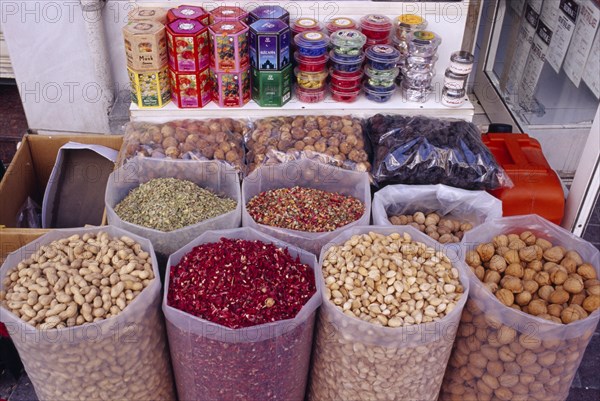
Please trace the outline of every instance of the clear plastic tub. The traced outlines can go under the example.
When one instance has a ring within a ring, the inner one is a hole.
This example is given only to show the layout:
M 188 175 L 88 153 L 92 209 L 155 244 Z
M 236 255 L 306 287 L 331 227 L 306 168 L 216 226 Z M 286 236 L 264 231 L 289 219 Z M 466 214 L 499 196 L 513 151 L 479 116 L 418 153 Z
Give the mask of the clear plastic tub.
M 307 32 L 303 32 L 295 36 L 294 41 L 297 47 L 299 53 L 304 56 L 314 57 L 324 55 L 327 51 L 327 47 L 329 43 L 329 37 L 322 33 L 318 32 L 309 31 Z
M 395 84 L 395 80 L 399 73 L 399 68 L 394 68 L 387 70 L 378 70 L 368 66 L 365 70 L 365 74 L 367 77 L 367 82 L 371 85 L 375 87 L 390 87 Z
M 339 17 L 330 20 L 326 26 L 327 31 L 330 35 L 335 32 L 342 29 L 358 29 L 359 27 L 355 20 L 345 17 Z
M 356 56 L 348 57 L 341 57 L 331 49 L 330 54 L 331 65 L 334 70 L 345 72 L 351 72 L 360 71 L 362 68 L 362 64 L 364 60 L 364 54 L 360 53 Z
M 362 49 L 368 39 L 364 34 L 357 30 L 351 29 L 342 29 L 344 30 L 339 30 L 331 34 L 330 39 L 333 51 L 340 56 L 357 56 L 362 53 Z
M 426 101 L 431 93 L 433 92 L 433 88 L 431 87 L 420 88 L 420 87 L 415 88 L 410 86 L 410 82 L 404 79 L 403 78 L 401 86 L 401 91 L 404 98 L 409 101 L 418 102 L 422 103 Z
M 329 59 L 329 55 L 325 54 L 315 57 L 311 57 L 303 56 L 297 52 L 295 52 L 294 55 L 299 71 L 312 72 L 319 72 L 325 70 Z
M 361 88 L 359 87 L 355 89 L 347 88 L 342 88 L 332 85 L 331 84 L 330 89 L 333 100 L 338 102 L 351 103 L 357 100 L 361 90 Z
M 395 19 L 395 34 L 393 39 L 398 49 L 401 53 L 406 54 L 408 51 L 407 38 L 409 33 L 412 32 L 426 29 L 428 22 L 422 17 L 415 14 L 402 14 Z
M 387 39 L 390 35 L 391 30 L 392 26 L 392 22 L 390 18 L 384 15 L 378 14 L 369 14 L 362 17 L 360 21 L 361 25 L 361 30 L 363 34 L 365 34 L 367 38 L 376 40 Z
M 402 70 L 403 82 L 406 82 L 406 87 L 417 88 L 430 88 L 432 80 L 435 75 L 435 71 L 426 71 L 412 70 L 404 68 Z
M 363 75 L 363 72 L 359 70 L 354 72 L 345 72 L 337 70 L 330 69 L 330 76 L 331 80 L 330 82 L 331 86 L 336 86 L 341 89 L 354 89 L 360 87 Z
M 382 70 L 389 70 L 395 68 L 400 58 L 400 52 L 392 46 L 387 44 L 383 45 L 377 45 L 369 47 L 365 52 L 367 62 L 373 69 Z
M 395 84 L 389 87 L 375 87 L 371 85 L 366 81 L 363 86 L 363 89 L 365 93 L 366 98 L 375 102 L 380 103 L 386 102 L 390 100 L 396 89 L 396 85 Z
M 427 57 L 413 56 L 408 56 L 404 61 L 403 66 L 410 70 L 423 72 L 428 71 L 433 71 L 433 70 L 438 59 L 437 55 Z
M 438 46 L 441 44 L 441 37 L 432 31 L 415 31 L 408 34 L 408 51 L 411 56 L 426 57 L 430 57 L 436 54 Z
M 297 81 L 298 86 L 304 89 L 313 89 L 311 90 L 325 89 L 326 81 L 328 74 L 326 70 L 318 72 L 312 72 L 300 71 L 297 67 L 294 71 Z
M 296 84 L 295 89 L 296 95 L 299 101 L 305 103 L 317 103 L 323 101 L 325 98 L 326 92 L 325 88 L 319 89 L 309 89 L 303 88 Z

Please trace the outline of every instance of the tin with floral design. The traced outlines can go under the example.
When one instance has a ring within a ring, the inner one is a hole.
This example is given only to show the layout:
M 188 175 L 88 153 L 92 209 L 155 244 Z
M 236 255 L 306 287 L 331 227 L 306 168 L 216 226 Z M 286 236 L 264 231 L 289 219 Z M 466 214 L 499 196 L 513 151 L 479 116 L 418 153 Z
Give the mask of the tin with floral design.
M 248 31 L 248 27 L 240 21 L 221 21 L 214 24 L 209 27 L 210 37 L 212 48 L 210 63 L 211 68 L 218 72 L 231 71 L 239 71 L 249 66 Z
M 169 79 L 168 68 L 166 67 L 156 71 L 138 71 L 128 68 L 128 74 L 130 79 L 131 99 L 139 108 L 160 108 L 170 101 L 171 97 L 171 92 Z
M 211 24 L 222 21 L 238 21 L 246 23 L 248 22 L 248 12 L 239 7 L 235 6 L 221 6 L 216 8 L 210 12 L 210 22 Z
M 167 46 L 165 36 L 165 28 L 163 24 L 153 21 L 132 21 L 123 28 L 123 34 L 126 53 L 127 67 L 140 71 L 156 71 L 163 67 L 167 62 Z
M 217 72 L 210 69 L 210 73 L 212 84 L 212 99 L 222 107 L 242 107 L 251 99 L 251 72 L 249 67 L 239 72 Z
M 202 108 L 212 100 L 212 90 L 209 69 L 206 68 L 199 72 L 190 72 L 180 73 L 170 70 L 170 77 L 172 96 L 172 101 L 180 108 Z
M 167 14 L 167 19 L 169 23 L 174 21 L 180 19 L 196 20 L 206 26 L 210 25 L 210 14 L 203 8 L 199 6 L 182 5 L 178 7 L 170 9 Z
M 168 55 L 169 65 L 171 69 L 177 72 L 200 71 L 209 65 L 210 59 L 210 46 L 207 28 L 199 22 L 195 20 L 184 20 L 180 19 L 172 22 L 167 26 L 167 38 L 169 50 Z

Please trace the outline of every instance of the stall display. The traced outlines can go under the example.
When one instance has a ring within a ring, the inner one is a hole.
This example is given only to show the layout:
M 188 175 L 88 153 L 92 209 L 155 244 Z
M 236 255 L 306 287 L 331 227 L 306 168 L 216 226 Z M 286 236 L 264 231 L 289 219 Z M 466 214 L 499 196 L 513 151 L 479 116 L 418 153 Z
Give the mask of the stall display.
M 359 25 L 353 19 L 345 17 L 338 17 L 330 20 L 326 25 L 326 29 L 329 35 L 339 30 L 346 29 L 350 29 L 354 30 L 359 29 Z
M 230 22 L 235 21 L 239 21 L 244 23 L 248 23 L 248 12 L 239 7 L 235 6 L 220 6 L 210 11 L 210 24 L 213 24 L 217 22 L 226 21 Z
M 0 270 L 0 318 L 19 334 L 12 337 L 39 399 L 46 400 L 71 399 L 98 399 L 114 397 L 131 400 L 159 398 L 165 400 L 175 400 L 163 320 L 159 308 L 161 286 L 154 251 L 149 241 L 114 227 L 106 227 L 101 230 L 95 227 L 51 231 L 8 257 Z M 28 259 L 20 260 L 24 255 L 29 255 Z
M 371 171 L 361 120 L 350 116 L 341 117 L 337 116 L 296 116 L 294 117 L 268 117 L 254 121 L 253 130 L 246 135 L 247 161 L 250 172 L 262 165 L 269 165 L 307 158 L 347 169 L 363 172 Z
M 223 21 L 216 22 L 209 27 L 211 47 L 210 68 L 216 72 L 241 71 L 249 66 L 248 32 L 249 30 L 247 26 L 241 22 L 237 21 Z
M 356 225 L 367 224 L 370 219 L 371 201 L 369 177 L 366 173 L 347 170 L 327 165 L 308 159 L 302 159 L 287 163 L 261 167 L 249 174 L 242 184 L 242 200 L 244 207 L 242 211 L 242 223 L 244 227 L 249 227 L 316 254 L 341 231 Z M 281 206 L 289 206 L 288 214 L 289 221 L 284 221 L 273 212 L 264 208 L 265 203 L 270 203 L 273 194 L 282 193 L 286 198 L 286 205 L 272 206 L 281 212 Z M 310 209 L 311 198 L 302 199 L 302 194 L 317 194 L 321 194 L 319 199 L 314 199 L 315 207 L 309 214 L 314 220 L 309 220 L 302 216 L 300 211 Z M 352 208 L 346 211 L 337 206 L 335 202 L 344 202 Z M 336 194 L 331 194 L 331 188 L 335 188 Z M 361 209 L 363 213 L 356 219 Z M 324 207 L 319 208 L 316 202 Z M 294 196 L 301 196 L 297 200 Z
M 210 44 L 208 34 L 208 28 L 196 20 L 175 20 L 167 25 L 167 37 L 169 52 L 169 67 L 172 71 L 179 72 L 194 72 L 199 71 L 209 66 L 210 62 Z
M 167 14 L 168 10 L 164 8 L 156 7 L 149 7 L 137 6 L 128 13 L 128 22 L 137 21 L 154 21 L 166 25 L 168 21 L 167 20 Z
M 210 14 L 203 8 L 199 6 L 182 5 L 178 7 L 170 9 L 167 14 L 168 24 L 178 19 L 191 20 L 195 20 L 199 22 L 204 26 L 210 26 Z
M 293 73 L 292 66 L 289 65 L 280 71 L 261 71 L 252 67 L 252 98 L 260 107 L 280 107 L 291 100 Z
M 213 100 L 221 107 L 242 107 L 251 100 L 251 75 L 250 66 L 238 72 L 214 72 L 211 68 L 210 73 L 213 92 Z
M 164 67 L 167 62 L 167 45 L 165 37 L 165 26 L 159 22 L 149 21 L 133 21 L 123 27 L 123 34 L 125 46 L 126 58 L 128 68 L 137 71 L 155 71 Z
M 264 5 L 254 8 L 249 14 L 248 19 L 248 23 L 252 24 L 259 20 L 263 19 L 268 20 L 281 20 L 285 25 L 290 26 L 290 17 L 289 12 L 280 6 L 274 5 Z
M 316 313 L 321 301 L 321 286 L 316 283 L 316 258 L 307 252 L 247 228 L 205 233 L 170 257 L 163 304 L 179 399 L 207 399 L 221 401 L 240 399 L 304 401 Z M 202 281 L 211 281 L 211 285 L 197 286 Z
M 444 184 L 465 189 L 489 190 L 513 186 L 510 178 L 497 162 L 492 154 L 482 141 L 480 132 L 474 124 L 459 120 L 445 120 L 426 117 L 413 117 L 397 115 L 383 115 L 379 114 L 367 120 L 367 130 L 374 152 L 373 169 L 372 173 L 375 180 L 379 185 L 399 183 L 406 184 Z
M 109 177 L 105 197 L 106 215 L 109 224 L 126 229 L 150 240 L 156 252 L 162 256 L 167 256 L 208 230 L 237 228 L 241 221 L 241 212 L 239 174 L 230 167 L 218 161 L 193 161 L 161 160 L 145 158 L 131 161 L 118 169 Z
M 135 158 L 144 158 L 196 160 L 217 160 L 226 162 L 240 171 L 244 172 L 244 151 L 243 146 L 244 136 L 251 128 L 243 121 L 226 118 L 216 118 L 201 120 L 176 120 L 165 123 L 131 122 L 125 126 L 125 132 L 119 158 L 117 165 L 122 165 Z
M 174 103 L 180 108 L 202 108 L 212 101 L 212 90 L 209 69 L 205 68 L 198 72 L 192 72 L 178 73 L 170 69 L 171 96 Z
M 138 71 L 127 68 L 131 87 L 131 101 L 141 108 L 158 108 L 162 107 L 170 101 L 171 97 L 171 91 L 169 75 L 169 70 L 166 66 L 158 71 Z
M 460 276 L 461 264 L 452 250 L 439 251 L 435 241 L 410 227 L 367 227 L 353 227 L 343 232 L 321 251 L 320 263 L 322 268 L 321 284 L 326 288 L 317 328 L 308 400 L 330 401 L 344 399 L 403 399 L 436 400 L 453 344 L 461 314 L 468 295 L 469 283 Z
M 461 241 L 465 232 L 489 220 L 502 217 L 502 203 L 485 191 L 470 191 L 443 185 L 403 185 L 399 184 L 386 186 L 375 193 L 372 205 L 373 225 L 409 225 L 441 243 L 454 243 Z
M 465 243 L 475 244 L 467 254 L 466 260 L 471 268 L 467 272 L 472 289 L 461 320 L 456 342 L 446 375 L 440 399 L 447 400 L 479 398 L 493 395 L 500 399 L 566 400 L 582 356 L 600 320 L 599 303 L 600 285 L 596 278 L 600 272 L 600 254 L 594 246 L 535 215 L 530 215 L 492 220 L 466 233 L 464 239 Z

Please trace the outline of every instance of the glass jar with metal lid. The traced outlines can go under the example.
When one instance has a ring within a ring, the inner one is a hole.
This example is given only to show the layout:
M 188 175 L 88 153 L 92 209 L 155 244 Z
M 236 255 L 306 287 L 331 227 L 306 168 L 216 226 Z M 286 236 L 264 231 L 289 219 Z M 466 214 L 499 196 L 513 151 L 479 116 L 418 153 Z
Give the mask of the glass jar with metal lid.
M 449 69 L 456 74 L 462 75 L 466 75 L 472 72 L 473 65 L 474 61 L 474 55 L 467 51 L 458 51 L 451 54 L 451 61 Z

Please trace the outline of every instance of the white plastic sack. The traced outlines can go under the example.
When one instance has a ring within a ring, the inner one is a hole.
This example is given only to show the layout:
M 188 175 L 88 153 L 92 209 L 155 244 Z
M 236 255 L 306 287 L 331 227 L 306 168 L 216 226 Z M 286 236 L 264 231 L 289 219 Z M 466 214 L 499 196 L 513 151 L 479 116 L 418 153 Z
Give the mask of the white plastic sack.
M 345 314 L 341 309 L 323 296 L 323 303 L 320 310 L 313 356 L 309 401 L 370 400 L 404 400 L 435 401 L 438 395 L 461 315 L 469 293 L 469 281 L 461 275 L 460 280 L 464 288 L 464 292 L 454 310 L 439 321 L 410 326 L 395 328 L 378 326 Z M 409 233 L 414 240 L 440 250 L 440 244 L 412 227 L 361 226 L 347 229 L 321 250 L 319 266 L 322 266 L 326 252 L 334 244 L 342 244 L 353 236 L 371 232 L 387 235 L 394 233 Z M 452 249 L 443 249 L 453 265 L 463 271 L 466 267 L 459 267 L 462 263 Z M 322 272 L 319 278 L 321 286 L 326 287 Z
M 240 227 L 241 220 L 241 202 L 239 178 L 239 173 L 231 167 L 216 161 L 188 161 L 145 158 L 135 158 L 124 165 L 110 175 L 105 196 L 105 200 L 108 223 L 127 230 L 150 240 L 158 254 L 169 255 L 189 242 L 205 231 Z M 190 181 L 221 196 L 225 196 L 234 199 L 237 203 L 236 209 L 222 215 L 176 230 L 166 232 L 144 227 L 124 221 L 114 212 L 114 207 L 126 197 L 132 189 L 136 188 L 141 184 L 156 178 L 165 178 L 167 177 Z
M 243 400 L 273 400 L 300 401 L 304 399 L 310 359 L 316 312 L 322 301 L 322 288 L 319 279 L 315 277 L 316 291 L 295 317 L 287 320 L 238 329 L 231 329 L 188 314 L 168 305 L 168 295 L 171 267 L 177 265 L 182 258 L 196 246 L 206 243 L 218 242 L 222 238 L 257 240 L 287 248 L 293 257 L 298 256 L 301 262 L 309 266 L 314 270 L 318 269 L 316 256 L 249 228 L 236 229 L 206 232 L 193 241 L 170 256 L 167 266 L 165 289 L 162 306 L 166 319 L 169 342 L 179 399 L 220 401 Z
M 444 381 L 440 400 L 476 400 L 496 398 L 503 400 L 526 401 L 561 401 L 567 398 L 572 381 L 576 373 L 582 357 L 600 319 L 600 310 L 596 310 L 586 318 L 566 325 L 549 321 L 505 306 L 490 292 L 468 267 L 463 264 L 464 273 L 471 283 L 470 297 L 463 313 L 455 345 Z M 569 250 L 576 250 L 585 262 L 591 263 L 600 277 L 600 252 L 594 246 L 536 215 L 526 215 L 488 221 L 465 234 L 463 244 L 466 250 L 475 249 L 477 244 L 489 242 L 497 235 L 527 230 Z
M 368 225 L 370 221 L 371 201 L 370 185 L 368 173 L 352 171 L 326 165 L 307 159 L 289 162 L 271 166 L 263 166 L 255 170 L 245 178 L 242 184 L 242 226 L 250 227 L 318 255 L 322 247 L 338 235 L 343 230 L 358 225 Z M 259 224 L 251 217 L 246 208 L 247 203 L 255 196 L 265 191 L 281 188 L 290 188 L 295 186 L 306 187 L 352 196 L 362 202 L 365 207 L 365 211 L 361 218 L 345 226 L 330 232 L 314 233 L 286 229 Z
M 452 187 L 441 184 L 433 185 L 407 185 L 400 184 L 387 186 L 375 193 L 372 206 L 373 225 L 391 225 L 388 216 L 402 214 L 412 214 L 418 211 L 426 213 L 436 212 L 443 216 L 448 215 L 459 220 L 468 222 L 476 226 L 488 220 L 502 217 L 502 202 L 486 192 L 482 191 L 471 191 Z
M 143 250 L 151 255 L 155 278 L 119 315 L 100 321 L 61 329 L 39 330 L 26 323 L 5 308 L 0 307 L 0 321 L 6 325 L 40 401 L 73 400 L 175 400 L 174 391 L 165 334 L 163 318 L 160 312 L 160 298 L 161 286 L 156 259 L 150 241 L 115 227 L 100 227 L 53 230 L 9 255 L 0 269 L 0 291 L 4 288 L 2 283 L 7 271 L 32 254 L 45 244 L 77 234 L 104 232 L 113 237 L 128 236 L 140 244 Z

